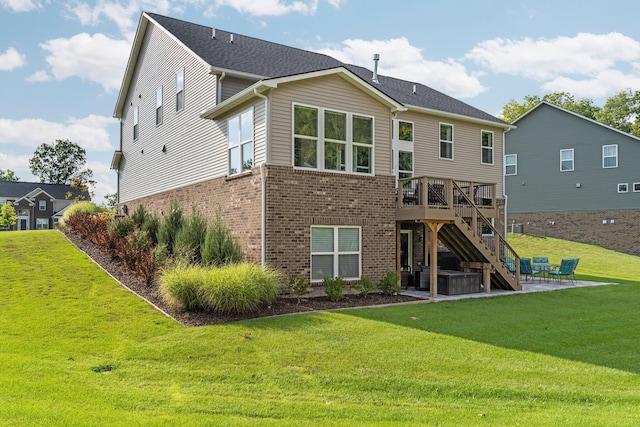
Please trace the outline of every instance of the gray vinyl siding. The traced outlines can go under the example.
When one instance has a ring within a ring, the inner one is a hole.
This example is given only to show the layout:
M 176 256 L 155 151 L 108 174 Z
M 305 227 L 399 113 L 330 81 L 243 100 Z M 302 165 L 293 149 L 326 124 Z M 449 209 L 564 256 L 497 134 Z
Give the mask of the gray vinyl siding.
M 506 134 L 507 147 L 506 154 L 517 154 L 517 175 L 505 177 L 506 192 L 509 198 L 509 213 L 576 211 L 581 210 L 611 210 L 640 208 L 640 192 L 633 192 L 632 184 L 640 181 L 640 141 L 590 121 L 550 106 L 543 104 L 515 123 L 518 127 Z M 618 144 L 618 167 L 603 169 L 602 164 L 602 145 Z M 574 171 L 560 172 L 560 149 L 574 149 Z M 629 193 L 617 193 L 617 183 L 629 183 Z
M 255 83 L 255 81 L 247 80 L 234 77 L 227 76 L 221 81 L 222 98 L 222 102 L 245 89 Z
M 220 171 L 219 163 L 226 164 L 226 151 L 218 152 L 213 149 L 225 137 L 217 123 L 199 118 L 200 112 L 216 104 L 216 76 L 209 74 L 208 67 L 189 53 L 162 30 L 150 24 L 146 32 L 125 104 L 122 121 L 122 144 L 123 158 L 119 172 L 119 201 L 124 202 L 215 177 Z M 176 113 L 176 72 L 184 67 L 184 109 Z M 163 123 L 156 127 L 156 89 L 163 85 Z M 133 109 L 139 107 L 139 139 L 133 141 Z M 166 152 L 162 151 L 164 145 Z
M 470 181 L 496 184 L 496 197 L 502 197 L 502 141 L 503 129 L 496 127 L 488 126 L 417 112 L 408 111 L 398 114 L 397 119 L 414 122 L 414 176 L 427 176 L 447 178 L 465 181 Z M 453 148 L 453 160 L 439 158 L 440 135 L 440 123 L 445 123 L 453 126 L 454 135 Z M 481 134 L 482 130 L 494 132 L 494 148 L 493 165 L 481 163 Z
M 359 89 L 338 76 L 332 75 L 302 81 L 282 84 L 270 94 L 270 113 L 271 121 L 270 132 L 271 136 L 270 143 L 271 158 L 270 163 L 280 165 L 292 165 L 292 104 L 297 103 L 318 107 L 329 108 L 374 117 L 374 171 L 376 175 L 391 175 L 391 116 L 390 109 Z

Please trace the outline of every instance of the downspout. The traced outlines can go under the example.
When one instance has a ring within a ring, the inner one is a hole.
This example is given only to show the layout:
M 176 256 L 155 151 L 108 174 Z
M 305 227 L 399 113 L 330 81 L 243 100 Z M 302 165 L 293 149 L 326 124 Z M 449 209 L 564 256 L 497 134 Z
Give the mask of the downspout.
M 225 78 L 226 77 L 226 73 L 224 70 L 221 75 L 218 77 L 217 84 L 216 105 L 220 104 L 221 103 L 222 93 L 222 82 Z
M 508 128 L 503 132 L 502 137 L 502 152 L 503 156 L 502 169 L 503 167 L 502 174 L 502 193 L 505 201 L 504 206 L 504 228 L 503 232 L 504 237 L 508 242 L 507 236 L 508 226 L 507 222 L 508 202 L 508 197 L 506 193 L 506 185 L 505 168 L 504 161 L 506 154 L 506 133 L 512 129 Z
M 256 96 L 264 100 L 265 109 L 264 113 L 265 119 L 265 160 L 260 165 L 261 187 L 262 194 L 261 207 L 262 224 L 261 237 L 261 265 L 266 266 L 266 189 L 265 166 L 267 163 L 270 156 L 270 146 L 269 106 L 268 97 L 258 92 L 256 87 L 253 92 Z

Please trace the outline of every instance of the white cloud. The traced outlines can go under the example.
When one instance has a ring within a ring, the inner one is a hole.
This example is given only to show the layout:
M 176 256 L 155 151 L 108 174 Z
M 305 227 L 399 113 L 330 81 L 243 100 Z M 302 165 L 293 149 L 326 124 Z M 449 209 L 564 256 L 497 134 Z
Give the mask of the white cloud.
M 79 119 L 70 117 L 65 124 L 38 119 L 24 119 L 20 120 L 0 119 L 0 144 L 14 144 L 18 146 L 36 147 L 44 143 L 50 144 L 57 139 L 68 139 L 89 151 L 97 151 L 102 152 L 114 150 L 109 140 L 109 133 L 107 129 L 110 125 L 117 126 L 117 121 L 109 117 L 92 115 Z
M 309 0 L 305 1 L 301 0 L 288 1 L 282 0 L 216 0 L 210 11 L 207 12 L 210 14 L 222 7 L 230 7 L 241 13 L 256 16 L 280 16 L 292 13 L 299 13 L 305 15 L 314 15 L 317 11 L 319 0 Z M 330 5 L 338 9 L 343 2 L 343 0 L 326 0 Z
M 378 71 L 380 75 L 386 75 L 410 81 L 421 83 L 455 97 L 472 97 L 478 95 L 486 90 L 475 75 L 469 74 L 463 65 L 452 59 L 445 61 L 428 61 L 423 57 L 421 49 L 411 45 L 405 37 L 395 39 L 383 40 L 371 40 L 351 39 L 343 41 L 341 46 L 319 50 L 319 52 L 329 55 L 343 62 L 361 66 L 371 69 L 373 68 L 373 53 L 380 53 L 380 59 Z
M 0 0 L 0 4 L 1 6 L 14 12 L 27 12 L 36 9 L 40 8 L 40 2 L 29 0 Z
M 51 67 L 50 72 L 56 80 L 62 80 L 71 77 L 78 77 L 82 79 L 98 83 L 108 92 L 119 90 L 130 49 L 130 43 L 124 40 L 117 40 L 111 39 L 99 33 L 92 36 L 86 33 L 82 33 L 69 38 L 60 38 L 47 41 L 41 44 L 42 49 L 50 53 L 45 60 Z
M 604 70 L 591 78 L 577 79 L 561 76 L 554 79 L 543 84 L 542 88 L 547 91 L 552 92 L 566 91 L 576 96 L 581 97 L 596 98 L 607 97 L 614 93 L 631 88 L 636 88 L 640 87 L 640 74 L 626 74 L 618 70 Z
M 31 172 L 29 166 L 29 160 L 31 157 L 31 155 L 16 155 L 0 152 L 0 169 L 6 170 L 9 169 L 15 172 L 15 173 L 21 181 L 33 181 L 34 177 Z
M 574 37 L 559 37 L 552 39 L 542 39 L 534 40 L 530 38 L 515 41 L 499 38 L 482 42 L 468 53 L 465 57 L 496 72 L 517 75 L 540 80 L 546 80 L 564 74 L 591 75 L 612 67 L 618 62 L 625 62 L 640 59 L 640 43 L 619 33 L 613 33 L 602 35 L 580 33 Z
M 0 55 L 0 71 L 10 71 L 16 68 L 23 66 L 25 62 L 25 55 L 21 54 L 13 47 L 9 47 L 6 52 Z
M 46 71 L 38 71 L 26 78 L 27 81 L 32 83 L 36 82 L 40 82 L 49 81 L 52 79 L 52 76 L 47 73 Z

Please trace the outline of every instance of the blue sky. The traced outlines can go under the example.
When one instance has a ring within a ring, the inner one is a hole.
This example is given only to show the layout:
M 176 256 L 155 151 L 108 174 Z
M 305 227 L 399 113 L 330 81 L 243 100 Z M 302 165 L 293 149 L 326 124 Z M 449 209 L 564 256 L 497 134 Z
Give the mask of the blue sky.
M 88 167 L 94 170 L 96 202 L 101 202 L 104 194 L 116 192 L 116 174 L 108 169 L 113 152 L 119 146 L 117 121 L 111 117 L 141 11 L 153 12 L 275 42 L 329 54 L 340 60 L 372 68 L 372 54 L 380 53 L 379 73 L 423 83 L 497 116 L 510 99 L 522 100 L 524 96 L 564 90 L 602 106 L 606 98 L 623 89 L 640 90 L 640 6 L 632 1 L 552 0 L 525 1 L 511 0 L 398 0 L 394 2 L 355 0 L 150 0 L 108 1 L 0 0 L 0 169 L 11 169 L 24 181 L 36 180 L 29 171 L 28 161 L 39 144 L 67 138 L 87 149 Z

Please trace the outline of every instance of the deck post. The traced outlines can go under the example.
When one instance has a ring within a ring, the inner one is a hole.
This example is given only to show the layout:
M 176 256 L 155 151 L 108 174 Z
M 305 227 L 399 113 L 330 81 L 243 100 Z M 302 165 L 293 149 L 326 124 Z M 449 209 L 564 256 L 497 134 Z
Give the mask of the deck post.
M 437 280 L 438 276 L 437 265 L 437 253 L 438 231 L 442 227 L 443 223 L 433 222 L 425 222 L 429 227 L 431 231 L 430 250 L 429 264 L 430 274 L 430 295 L 432 298 L 436 298 L 438 293 L 438 285 Z
M 491 263 L 483 263 L 483 282 L 485 293 L 490 293 L 491 291 L 491 273 L 492 267 Z

